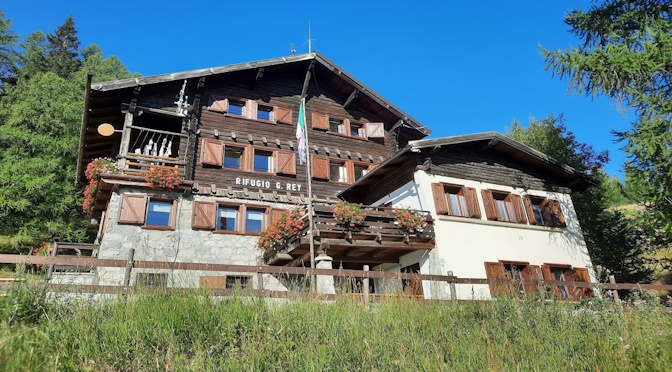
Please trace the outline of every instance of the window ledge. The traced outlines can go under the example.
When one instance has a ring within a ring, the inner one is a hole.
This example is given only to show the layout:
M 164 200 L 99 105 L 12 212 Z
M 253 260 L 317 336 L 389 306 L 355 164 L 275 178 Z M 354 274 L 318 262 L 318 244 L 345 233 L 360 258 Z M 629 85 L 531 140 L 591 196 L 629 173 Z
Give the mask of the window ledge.
M 170 230 L 174 230 L 174 227 L 170 226 L 152 225 L 145 225 L 141 226 L 142 229 L 155 230 L 165 230 L 163 231 Z
M 473 218 L 459 217 L 443 215 L 439 215 L 438 218 L 440 221 L 444 221 L 459 222 L 477 224 L 495 226 L 522 229 L 541 231 L 557 233 L 562 233 L 566 228 L 551 227 L 539 226 L 534 225 L 505 222 L 486 220 Z
M 261 119 L 257 119 L 247 118 L 249 117 L 233 114 L 225 113 L 224 116 L 228 118 L 234 118 L 243 120 L 256 123 L 262 123 L 270 125 L 275 125 L 279 123 L 276 121 L 270 121 Z M 286 124 L 284 125 L 288 125 L 290 124 Z
M 368 137 L 358 136 L 354 136 L 338 132 L 330 131 L 328 130 L 325 132 L 331 135 L 334 135 L 342 137 L 350 138 L 355 139 L 362 141 L 369 141 L 369 139 Z

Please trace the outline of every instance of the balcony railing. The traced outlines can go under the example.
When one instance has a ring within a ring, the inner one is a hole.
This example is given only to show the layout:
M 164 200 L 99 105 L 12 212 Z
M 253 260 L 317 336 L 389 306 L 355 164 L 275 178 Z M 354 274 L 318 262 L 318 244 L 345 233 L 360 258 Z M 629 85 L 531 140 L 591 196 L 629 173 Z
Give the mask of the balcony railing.
M 186 161 L 185 163 L 184 154 L 180 154 L 180 145 L 182 141 L 186 141 L 187 135 L 185 134 L 135 126 L 129 126 L 124 137 L 129 138 L 128 147 L 123 156 L 124 150 L 119 157 L 122 174 L 139 174 L 145 171 L 151 167 L 170 168 L 178 167 L 181 174 L 184 174 Z
M 392 208 L 367 206 L 363 207 L 367 214 L 362 224 L 352 227 L 346 224 L 340 223 L 334 218 L 333 211 L 334 204 L 321 203 L 313 205 L 313 235 L 315 251 L 322 250 L 332 257 L 338 257 L 354 263 L 372 263 L 397 262 L 400 256 L 419 249 L 431 249 L 435 248 L 434 237 L 434 224 L 429 212 L 419 211 L 425 216 L 427 224 L 422 230 L 411 233 L 405 231 L 396 224 Z M 309 228 L 307 225 L 302 231 L 283 242 L 279 242 L 266 253 L 264 258 L 267 263 L 273 265 L 287 265 L 294 266 L 307 255 L 310 242 Z

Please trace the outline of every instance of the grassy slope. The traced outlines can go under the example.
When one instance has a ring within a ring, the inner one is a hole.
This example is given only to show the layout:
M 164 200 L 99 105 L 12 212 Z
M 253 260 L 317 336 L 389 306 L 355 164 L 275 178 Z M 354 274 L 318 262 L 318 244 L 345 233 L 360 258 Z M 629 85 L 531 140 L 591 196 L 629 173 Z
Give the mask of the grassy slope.
M 50 306 L 40 299 L 41 294 L 24 290 L 14 292 L 0 301 L 0 370 L 316 370 L 569 370 L 666 370 L 672 363 L 672 317 L 653 309 L 624 312 L 608 304 L 597 303 L 590 308 L 565 303 L 521 302 L 503 299 L 490 303 L 435 303 L 406 301 L 391 301 L 366 311 L 359 303 L 346 301 L 328 305 L 315 301 L 300 301 L 271 308 L 263 302 L 234 299 L 224 302 L 215 302 L 196 293 L 169 296 L 148 294 L 125 303 L 117 301 L 95 306 L 88 305 Z

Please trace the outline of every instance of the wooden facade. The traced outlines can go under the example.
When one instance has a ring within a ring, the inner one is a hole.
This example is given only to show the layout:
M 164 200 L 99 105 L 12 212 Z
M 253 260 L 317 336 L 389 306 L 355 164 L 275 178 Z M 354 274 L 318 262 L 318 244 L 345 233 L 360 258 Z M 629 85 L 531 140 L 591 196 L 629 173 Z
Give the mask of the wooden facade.
M 411 141 L 429 135 L 430 131 L 318 53 L 301 55 L 180 73 L 94 84 L 88 87 L 78 167 L 79 180 L 88 162 L 99 157 L 117 158 L 123 174 L 138 175 L 149 166 L 177 167 L 196 193 L 212 194 L 221 189 L 292 195 L 298 197 L 307 195 L 306 168 L 299 161 L 295 134 L 302 96 L 306 101 L 306 122 L 310 156 L 313 163 L 313 195 L 319 199 L 331 198 Z M 98 134 L 97 127 L 103 123 L 110 123 L 118 132 L 108 137 Z M 101 186 L 94 212 L 99 213 L 105 208 L 106 188 Z M 170 144 L 170 154 L 161 150 Z

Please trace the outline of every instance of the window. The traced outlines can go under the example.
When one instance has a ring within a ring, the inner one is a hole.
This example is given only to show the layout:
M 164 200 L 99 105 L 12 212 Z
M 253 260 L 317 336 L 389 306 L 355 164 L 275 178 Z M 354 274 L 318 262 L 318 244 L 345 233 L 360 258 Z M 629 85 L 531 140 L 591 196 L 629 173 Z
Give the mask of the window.
M 346 164 L 342 163 L 330 162 L 329 167 L 329 180 L 336 182 L 348 182 L 348 172 Z
M 147 214 L 146 224 L 153 226 L 169 226 L 172 207 L 172 201 L 154 200 L 150 199 Z
M 263 172 L 272 173 L 273 171 L 273 152 L 263 151 L 254 149 L 253 167 L 253 171 L 259 172 Z
M 165 195 L 156 196 L 144 194 L 124 193 L 121 198 L 118 222 L 124 224 L 137 224 L 147 228 L 166 229 L 173 229 L 175 225 L 175 220 L 177 201 Z
M 138 273 L 136 275 L 135 286 L 144 287 L 167 287 L 167 273 Z
M 331 132 L 335 132 L 339 133 L 346 134 L 346 130 L 344 121 L 333 119 L 329 119 L 329 131 Z
M 480 218 L 481 216 L 476 190 L 474 188 L 470 188 L 458 185 L 445 184 L 441 183 L 434 183 L 432 186 L 437 214 L 444 214 L 459 217 L 467 217 Z
M 491 190 L 482 190 L 482 195 L 488 220 L 526 224 L 527 222 L 522 202 L 522 198 L 518 195 L 512 194 L 508 192 Z
M 363 177 L 368 171 L 368 167 L 366 166 L 356 165 L 356 163 L 353 167 L 354 171 L 354 181 L 356 181 Z
M 192 206 L 192 229 L 201 229 L 212 230 L 222 233 L 257 234 L 261 232 L 266 226 L 271 215 L 279 217 L 284 210 L 276 209 L 264 206 L 241 204 L 234 204 L 226 202 L 202 201 L 195 201 Z
M 226 276 L 226 284 L 225 288 L 228 289 L 244 289 L 248 288 L 248 281 L 249 277 L 243 276 Z
M 264 224 L 265 210 L 247 208 L 246 213 L 245 227 L 247 233 L 259 233 L 263 230 Z
M 229 146 L 225 146 L 223 164 L 223 168 L 234 169 L 242 169 L 243 161 L 244 157 L 244 149 Z
M 513 281 L 522 281 L 523 279 L 522 271 L 524 267 L 516 264 L 505 264 L 503 265 L 505 272 L 506 278 Z M 522 282 L 509 282 L 509 289 L 511 293 L 515 293 L 526 294 L 525 287 Z
M 527 195 L 524 200 L 527 213 L 530 224 L 535 224 L 539 226 L 558 227 L 565 227 L 566 225 L 559 201 L 542 197 Z
M 555 267 L 551 267 L 550 269 L 551 271 L 553 280 L 560 281 L 565 281 L 564 269 Z M 558 286 L 556 287 L 558 290 L 561 298 L 565 299 L 569 297 L 569 294 L 566 286 Z
M 238 208 L 231 206 L 219 206 L 217 210 L 216 230 L 229 231 L 236 231 L 238 226 L 237 222 L 238 218 Z
M 274 110 L 272 107 L 262 106 L 258 106 L 257 111 L 257 119 L 262 120 L 270 121 L 274 121 L 275 120 L 274 115 Z
M 246 114 L 246 109 L 245 111 L 246 106 L 244 102 L 240 101 L 229 100 L 228 105 L 228 114 L 236 115 L 241 116 L 245 116 Z
M 354 137 L 360 137 L 364 138 L 366 137 L 365 132 L 363 125 L 359 124 L 350 123 L 350 135 Z

